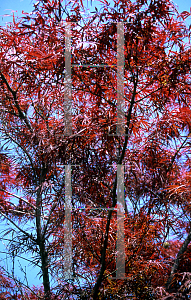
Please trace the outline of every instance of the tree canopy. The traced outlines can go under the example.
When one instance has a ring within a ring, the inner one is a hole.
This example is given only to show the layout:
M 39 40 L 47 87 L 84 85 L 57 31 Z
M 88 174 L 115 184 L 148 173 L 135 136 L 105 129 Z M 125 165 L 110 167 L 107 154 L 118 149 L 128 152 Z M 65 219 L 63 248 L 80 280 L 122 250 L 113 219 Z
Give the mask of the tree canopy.
M 2 264 L 0 272 L 1 282 L 0 299 L 186 299 L 191 295 L 191 272 L 190 268 L 191 248 L 189 244 L 191 240 L 191 204 L 191 159 L 190 155 L 191 137 L 191 83 L 190 30 L 185 22 L 191 13 L 185 12 L 179 14 L 171 0 L 114 0 L 112 4 L 105 0 L 88 16 L 84 1 L 40 0 L 34 6 L 34 10 L 31 14 L 24 13 L 21 18 L 0 29 L 0 122 L 1 140 L 0 163 L 1 167 L 0 188 L 0 214 L 3 222 L 7 222 L 6 228 L 1 233 L 1 238 L 8 241 L 8 253 L 12 260 L 27 253 L 31 256 L 31 264 L 40 268 L 42 287 L 31 287 L 18 280 L 14 272 L 8 273 Z M 124 277 L 119 277 L 118 263 L 121 258 L 124 263 Z M 71 273 L 67 273 L 67 263 L 71 263 Z M 120 207 L 119 198 L 124 202 Z

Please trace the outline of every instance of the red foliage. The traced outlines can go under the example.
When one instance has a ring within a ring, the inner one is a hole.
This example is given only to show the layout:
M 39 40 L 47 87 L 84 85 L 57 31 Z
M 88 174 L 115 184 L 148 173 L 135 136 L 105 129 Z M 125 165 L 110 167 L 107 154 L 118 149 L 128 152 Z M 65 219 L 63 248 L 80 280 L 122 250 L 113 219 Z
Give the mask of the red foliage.
M 65 5 L 61 0 L 46 0 L 35 4 L 34 14 L 28 14 L 9 26 L 0 28 L 0 91 L 1 95 L 0 112 L 1 133 L 3 144 L 0 160 L 1 171 L 0 188 L 0 214 L 11 223 L 16 231 L 10 243 L 9 253 L 16 251 L 19 256 L 25 251 L 35 254 L 41 268 L 44 292 L 40 289 L 22 287 L 23 295 L 5 274 L 1 275 L 3 288 L 9 291 L 0 293 L 6 299 L 18 299 L 29 292 L 32 299 L 124 299 L 131 295 L 136 299 L 153 299 L 165 297 L 183 297 L 187 283 L 183 272 L 190 272 L 190 190 L 190 179 L 191 169 L 190 158 L 191 130 L 190 45 L 185 42 L 190 33 L 183 20 L 189 16 L 188 11 L 178 15 L 169 0 L 152 1 L 142 0 L 133 1 L 115 0 L 112 8 L 107 1 L 99 1 L 106 7 L 83 19 L 83 2 L 76 0 Z M 117 205 L 117 165 L 124 165 L 124 186 L 125 208 L 124 220 L 125 266 L 126 279 L 113 279 L 116 275 Z M 73 282 L 66 280 L 64 270 L 65 247 L 64 238 L 66 232 L 65 221 L 66 197 L 65 168 L 67 164 L 72 165 L 71 177 L 72 191 L 72 212 Z M 117 22 L 124 22 L 124 63 L 121 68 L 124 72 L 124 125 L 126 136 L 116 136 L 118 95 L 117 52 Z M 65 99 L 66 89 L 65 55 L 66 51 L 66 30 L 64 21 L 71 22 L 72 44 L 71 58 L 72 66 L 72 134 L 68 136 L 64 134 L 66 123 Z M 101 64 L 101 67 L 86 67 L 87 64 Z M 177 284 L 179 279 L 182 283 L 182 288 Z M 50 283 L 50 273 L 54 281 Z M 79 27 L 82 20 L 85 26 Z M 30 228 L 27 232 L 26 221 Z M 175 239 L 170 240 L 173 233 Z

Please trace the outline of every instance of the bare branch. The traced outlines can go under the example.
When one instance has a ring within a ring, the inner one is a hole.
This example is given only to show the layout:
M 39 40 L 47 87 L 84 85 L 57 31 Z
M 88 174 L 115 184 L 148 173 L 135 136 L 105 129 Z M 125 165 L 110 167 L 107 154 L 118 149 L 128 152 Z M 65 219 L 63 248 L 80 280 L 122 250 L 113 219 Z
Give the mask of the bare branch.
M 28 202 L 28 201 L 21 197 L 16 195 L 17 194 L 12 193 L 1 188 L 0 187 L 0 191 L 6 192 L 8 194 L 24 202 L 28 205 L 31 206 L 35 211 L 36 207 L 32 204 Z
M 7 216 L 2 212 L 0 210 L 0 214 L 5 218 L 11 223 L 20 231 L 32 240 L 36 242 L 36 239 L 31 235 L 33 234 L 29 234 L 18 226 L 19 225 L 16 225 L 14 221 L 13 221 Z

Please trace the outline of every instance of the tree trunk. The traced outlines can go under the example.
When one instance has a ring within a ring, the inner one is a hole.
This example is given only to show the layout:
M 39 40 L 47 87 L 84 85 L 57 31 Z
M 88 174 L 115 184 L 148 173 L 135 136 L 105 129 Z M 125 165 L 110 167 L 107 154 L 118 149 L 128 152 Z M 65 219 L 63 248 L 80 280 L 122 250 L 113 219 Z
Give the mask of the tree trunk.
M 37 244 L 38 244 L 40 249 L 41 265 L 42 272 L 43 278 L 44 295 L 44 299 L 47 300 L 51 299 L 50 298 L 50 286 L 48 268 L 48 254 L 45 248 L 45 243 L 44 238 L 42 234 L 41 221 L 41 210 L 42 202 L 40 188 L 39 188 L 37 192 L 36 209 L 36 221 L 37 239 Z
M 166 290 L 169 292 L 171 292 L 171 285 L 174 275 L 178 269 L 181 257 L 187 249 L 189 242 L 190 244 L 191 238 L 191 229 L 187 237 L 184 242 L 179 251 L 172 267 L 171 272 L 166 284 Z
M 44 294 L 44 298 L 45 300 L 49 300 L 50 298 L 50 284 L 49 280 L 48 263 L 48 255 L 45 249 L 45 246 L 44 241 L 41 241 L 40 246 L 40 251 L 41 261 L 42 265 L 41 266 L 43 278 Z

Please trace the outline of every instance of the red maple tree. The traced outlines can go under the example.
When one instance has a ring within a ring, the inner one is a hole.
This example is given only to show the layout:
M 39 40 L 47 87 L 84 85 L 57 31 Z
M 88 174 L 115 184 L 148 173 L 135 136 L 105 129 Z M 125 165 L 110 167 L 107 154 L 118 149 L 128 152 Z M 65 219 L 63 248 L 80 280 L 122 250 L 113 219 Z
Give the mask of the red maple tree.
M 190 292 L 190 271 L 189 267 L 191 231 L 190 226 L 190 138 L 191 131 L 190 66 L 190 30 L 183 21 L 190 15 L 187 11 L 179 14 L 169 0 L 137 0 L 133 2 L 125 0 L 115 0 L 113 6 L 104 0 L 101 7 L 90 16 L 84 15 L 85 3 L 77 0 L 65 4 L 60 0 L 47 0 L 36 3 L 33 14 L 27 14 L 5 27 L 0 27 L 0 93 L 0 117 L 2 148 L 0 156 L 1 172 L 0 186 L 1 196 L 0 212 L 3 219 L 13 225 L 6 230 L 8 235 L 11 230 L 14 237 L 9 243 L 9 251 L 21 256 L 25 252 L 36 255 L 31 262 L 40 267 L 44 292 L 25 286 L 10 275 L 2 273 L 1 278 L 10 291 L 18 288 L 17 299 L 26 297 L 29 292 L 31 299 L 113 299 L 184 299 Z M 117 168 L 120 164 L 124 166 L 124 194 L 125 200 L 124 223 L 125 264 L 125 279 L 116 279 L 117 207 Z M 73 280 L 67 280 L 64 274 L 64 258 L 67 252 L 64 242 L 65 226 L 66 198 L 65 165 L 72 166 L 71 176 L 72 194 L 72 263 Z M 64 101 L 66 86 L 66 22 L 71 24 L 72 50 L 71 60 L 72 100 L 72 133 L 66 136 L 66 114 Z M 119 88 L 118 83 L 118 22 L 124 25 L 124 64 L 120 67 L 124 74 L 123 124 L 125 135 L 116 134 L 118 119 L 117 113 Z M 1 290 L 1 296 L 8 300 L 10 295 Z

